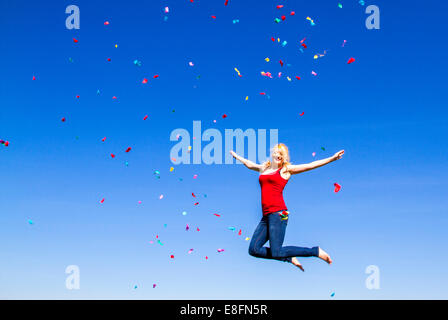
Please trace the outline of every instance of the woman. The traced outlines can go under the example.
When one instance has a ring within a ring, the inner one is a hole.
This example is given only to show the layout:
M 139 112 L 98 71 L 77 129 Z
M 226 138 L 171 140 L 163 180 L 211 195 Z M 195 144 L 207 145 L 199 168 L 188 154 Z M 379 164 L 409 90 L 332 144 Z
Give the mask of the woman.
M 268 161 L 260 165 L 253 162 L 238 155 L 234 152 L 230 151 L 233 157 L 241 162 L 249 169 L 260 172 L 259 182 L 261 187 L 263 216 L 253 235 L 249 248 L 249 254 L 256 257 L 270 259 L 274 259 L 292 263 L 303 271 L 304 270 L 297 257 L 305 257 L 316 256 L 330 264 L 332 260 L 324 250 L 319 247 L 308 248 L 293 246 L 282 246 L 283 244 L 289 213 L 283 199 L 283 189 L 292 175 L 318 168 L 341 158 L 344 153 L 344 150 L 339 151 L 331 157 L 306 164 L 296 165 L 289 164 L 289 152 L 287 147 L 283 144 L 277 144 L 272 151 L 272 161 Z M 270 247 L 264 247 L 264 245 L 269 239 Z

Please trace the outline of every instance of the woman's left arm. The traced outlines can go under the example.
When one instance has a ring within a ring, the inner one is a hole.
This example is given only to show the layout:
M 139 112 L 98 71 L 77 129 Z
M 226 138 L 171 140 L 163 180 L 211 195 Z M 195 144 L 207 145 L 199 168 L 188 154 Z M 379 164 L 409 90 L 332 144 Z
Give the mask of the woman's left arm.
M 343 154 L 344 154 L 344 150 L 341 150 L 333 155 L 332 157 L 329 157 L 325 159 L 314 161 L 310 163 L 297 165 L 289 165 L 287 171 L 291 174 L 296 174 L 312 170 L 323 166 L 339 159 L 341 159 Z

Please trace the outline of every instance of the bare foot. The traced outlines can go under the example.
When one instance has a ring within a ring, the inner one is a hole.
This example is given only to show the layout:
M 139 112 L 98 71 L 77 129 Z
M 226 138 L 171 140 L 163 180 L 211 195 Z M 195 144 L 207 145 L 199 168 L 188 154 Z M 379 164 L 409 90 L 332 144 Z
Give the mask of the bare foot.
M 300 263 L 296 257 L 294 257 L 291 259 L 291 263 L 298 267 L 300 269 L 304 272 L 304 268 L 303 267 Z
M 333 263 L 332 262 L 332 259 L 330 257 L 324 250 L 319 247 L 319 252 L 318 257 L 321 259 L 325 261 L 329 264 Z

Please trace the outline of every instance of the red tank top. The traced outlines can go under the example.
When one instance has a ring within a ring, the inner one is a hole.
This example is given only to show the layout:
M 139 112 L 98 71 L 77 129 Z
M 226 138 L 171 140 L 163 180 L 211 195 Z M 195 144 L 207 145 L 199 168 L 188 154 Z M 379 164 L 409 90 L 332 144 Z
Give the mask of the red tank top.
M 283 197 L 283 190 L 286 185 L 288 181 L 282 177 L 280 173 L 281 168 L 275 172 L 271 174 L 261 174 L 259 177 L 259 182 L 261 187 L 261 191 L 262 209 L 264 215 L 280 211 L 287 210 Z

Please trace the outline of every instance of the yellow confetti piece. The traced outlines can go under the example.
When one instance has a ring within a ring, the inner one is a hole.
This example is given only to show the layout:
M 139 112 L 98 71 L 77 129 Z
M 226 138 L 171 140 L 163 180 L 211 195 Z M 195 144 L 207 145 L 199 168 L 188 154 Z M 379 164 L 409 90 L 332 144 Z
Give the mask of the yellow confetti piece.
M 287 77 L 288 81 L 291 81 L 291 79 L 288 75 Z
M 318 59 L 319 56 L 318 55 L 314 55 L 314 59 Z
M 246 242 L 247 241 L 251 239 L 248 237 L 245 238 Z
M 170 172 L 171 172 L 175 169 L 173 167 L 170 167 Z
M 277 41 L 280 42 L 280 38 L 277 38 Z
M 267 57 L 266 59 L 265 57 L 265 61 L 268 62 L 271 60 Z
M 245 99 L 247 101 L 249 98 L 247 95 Z
M 191 146 L 188 146 L 188 147 L 189 152 L 192 148 Z
M 118 48 L 118 46 L 119 45 L 115 44 L 115 48 Z

